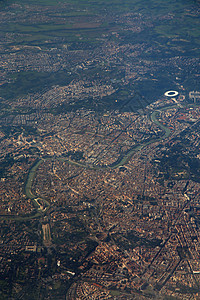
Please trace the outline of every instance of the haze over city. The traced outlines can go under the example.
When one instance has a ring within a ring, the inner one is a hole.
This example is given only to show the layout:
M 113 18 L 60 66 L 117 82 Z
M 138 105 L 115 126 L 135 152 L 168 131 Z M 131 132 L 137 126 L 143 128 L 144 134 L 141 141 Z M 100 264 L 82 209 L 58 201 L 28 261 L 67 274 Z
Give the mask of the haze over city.
M 73 0 L 42 0 L 38 1 L 10 0 L 0 2 L 0 224 L 0 299 L 49 300 L 102 299 L 145 299 L 183 300 L 200 299 L 200 90 L 199 79 L 200 1 L 123 0 L 97 1 Z

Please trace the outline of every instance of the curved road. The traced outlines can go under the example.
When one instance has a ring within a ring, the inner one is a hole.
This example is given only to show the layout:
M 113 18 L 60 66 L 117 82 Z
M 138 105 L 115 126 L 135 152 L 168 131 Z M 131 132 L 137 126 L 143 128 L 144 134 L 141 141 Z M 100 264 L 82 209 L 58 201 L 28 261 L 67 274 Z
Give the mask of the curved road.
M 58 158 L 56 159 L 63 160 L 67 161 L 66 160 L 71 164 L 77 165 L 77 166 L 86 168 L 91 169 L 105 169 L 109 168 L 114 169 L 127 163 L 128 161 L 135 152 L 152 143 L 156 141 L 162 140 L 163 138 L 167 138 L 170 134 L 171 133 L 170 129 L 164 126 L 156 119 L 158 112 L 156 109 L 151 115 L 151 121 L 153 122 L 162 129 L 165 133 L 164 135 L 156 139 L 152 139 L 151 141 L 146 142 L 134 147 L 125 155 L 118 161 L 114 164 L 115 165 L 109 166 L 101 167 L 84 164 L 77 162 L 72 161 L 68 159 L 62 158 Z M 37 199 L 38 197 L 32 193 L 32 184 L 34 180 L 36 172 L 39 166 L 45 161 L 44 159 L 40 159 L 30 170 L 28 176 L 25 187 L 25 193 L 28 198 L 34 201 L 34 205 L 38 207 L 39 207 Z M 43 199 L 41 199 L 46 205 L 47 208 L 50 205 L 47 200 Z M 36 215 L 32 216 L 33 217 Z

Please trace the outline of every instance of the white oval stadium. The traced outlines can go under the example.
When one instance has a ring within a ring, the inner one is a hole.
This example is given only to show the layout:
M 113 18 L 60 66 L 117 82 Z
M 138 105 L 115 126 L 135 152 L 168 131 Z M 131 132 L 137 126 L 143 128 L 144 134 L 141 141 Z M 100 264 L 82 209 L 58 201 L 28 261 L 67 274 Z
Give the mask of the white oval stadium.
M 165 93 L 164 95 L 168 97 L 174 97 L 178 95 L 179 93 L 176 91 L 171 90 L 166 92 Z

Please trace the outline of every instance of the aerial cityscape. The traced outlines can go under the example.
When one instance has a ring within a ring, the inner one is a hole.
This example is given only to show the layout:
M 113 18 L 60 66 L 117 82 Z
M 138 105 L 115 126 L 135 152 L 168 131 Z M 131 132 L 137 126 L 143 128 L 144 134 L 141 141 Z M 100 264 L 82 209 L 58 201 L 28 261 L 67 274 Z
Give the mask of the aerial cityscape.
M 42 299 L 63 300 L 133 299 L 200 300 L 200 75 L 200 1 L 116 0 L 62 0 L 58 2 L 54 0 L 0 0 L 0 214 L 0 300 L 38 300 Z

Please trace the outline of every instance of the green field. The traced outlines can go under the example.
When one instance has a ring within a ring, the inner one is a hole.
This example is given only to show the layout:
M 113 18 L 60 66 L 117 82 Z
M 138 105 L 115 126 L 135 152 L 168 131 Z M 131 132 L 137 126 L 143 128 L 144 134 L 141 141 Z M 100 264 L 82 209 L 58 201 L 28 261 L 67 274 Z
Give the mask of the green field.
M 169 0 L 165 1 L 150 0 L 150 1 L 128 0 L 122 1 L 118 0 L 102 1 L 70 0 L 66 2 L 66 0 L 57 1 L 53 0 L 40 0 L 36 2 L 31 0 L 27 1 L 21 0 L 16 1 L 12 0 L 7 2 L 3 1 L 1 5 L 4 7 L 13 3 L 17 3 L 21 6 L 12 11 L 19 17 L 25 8 L 28 6 L 32 7 L 32 4 L 38 8 L 40 7 L 42 13 L 51 18 L 51 21 L 47 21 L 44 23 L 32 22 L 30 18 L 26 23 L 20 21 L 20 17 L 18 22 L 14 21 L 15 22 L 10 21 L 4 25 L 1 25 L 1 32 L 7 32 L 18 33 L 28 35 L 21 37 L 17 37 L 17 43 L 34 43 L 38 44 L 47 39 L 54 37 L 67 37 L 69 41 L 79 40 L 74 33 L 77 32 L 88 38 L 96 38 L 101 34 L 117 26 L 114 24 L 93 24 L 92 21 L 85 25 L 87 17 L 93 17 L 95 22 L 96 17 L 101 16 L 103 11 L 104 15 L 111 13 L 122 13 L 126 12 L 131 13 L 140 13 L 152 17 L 157 17 L 170 14 L 175 16 L 172 20 L 170 18 L 155 23 L 153 30 L 157 35 L 166 36 L 170 38 L 178 37 L 183 39 L 186 38 L 193 39 L 193 42 L 199 42 L 200 26 L 200 22 L 198 18 L 186 13 L 186 9 L 191 7 L 191 3 L 182 0 L 176 1 Z M 60 18 L 64 18 L 60 25 L 58 21 Z M 66 5 L 68 2 L 68 8 Z

